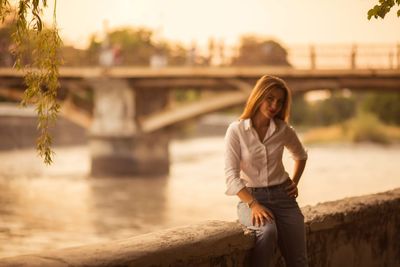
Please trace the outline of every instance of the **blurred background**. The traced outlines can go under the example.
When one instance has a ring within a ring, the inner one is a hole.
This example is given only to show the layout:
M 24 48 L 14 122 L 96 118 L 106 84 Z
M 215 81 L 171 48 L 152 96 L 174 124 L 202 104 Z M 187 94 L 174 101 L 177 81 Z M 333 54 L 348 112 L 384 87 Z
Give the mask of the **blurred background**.
M 133 74 L 136 68 L 145 73 L 187 73 L 201 71 L 206 76 L 233 69 L 250 72 L 255 69 L 282 70 L 292 73 L 304 71 L 303 79 L 312 79 L 306 74 L 333 71 L 346 74 L 371 70 L 371 75 L 400 76 L 400 20 L 393 11 L 383 20 L 367 20 L 367 11 L 376 4 L 374 0 L 336 1 L 304 0 L 195 1 L 173 0 L 84 0 L 70 0 L 57 2 L 57 21 L 63 43 L 62 49 L 63 67 L 80 72 L 101 68 L 124 70 Z M 37 121 L 34 108 L 19 108 L 20 91 L 14 89 L 6 76 L 0 76 L 0 257 L 117 239 L 211 219 L 236 220 L 236 198 L 226 196 L 223 168 L 224 133 L 229 123 L 237 119 L 243 108 L 242 103 L 180 121 L 160 134 L 167 135 L 168 173 L 155 175 L 104 175 L 100 178 L 92 177 L 93 149 L 90 144 L 94 133 L 66 116 L 60 116 L 53 130 L 55 157 L 52 166 L 45 166 L 36 154 L 35 145 Z M 395 81 L 388 85 L 382 78 L 382 90 L 376 85 L 366 88 L 320 88 L 294 93 L 291 121 L 308 150 L 309 160 L 300 184 L 299 206 L 389 190 L 400 186 L 400 84 Z M 195 86 L 184 88 L 168 88 L 169 107 L 199 102 L 216 92 Z M 68 89 L 69 99 L 80 113 L 96 116 L 96 98 L 93 88 L 72 89 L 76 80 L 71 79 Z M 6 69 L 14 65 L 10 35 L 12 27 L 12 15 L 0 26 L 0 67 Z M 152 107 L 152 101 L 157 102 L 157 90 L 138 105 Z M 285 152 L 284 164 L 290 174 L 292 166 L 291 157 Z M 53 6 L 51 0 L 44 16 L 50 22 Z M 112 113 L 113 103 L 106 103 L 101 111 Z M 28 55 L 23 61 L 31 61 Z

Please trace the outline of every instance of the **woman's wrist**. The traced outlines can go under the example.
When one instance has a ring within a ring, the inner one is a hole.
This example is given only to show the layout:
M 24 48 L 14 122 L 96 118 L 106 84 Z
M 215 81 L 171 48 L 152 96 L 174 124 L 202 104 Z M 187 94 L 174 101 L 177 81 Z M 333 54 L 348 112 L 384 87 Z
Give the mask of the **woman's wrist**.
M 257 202 L 257 201 L 254 197 L 250 202 L 246 203 L 249 208 L 252 208 Z
M 254 204 L 255 204 L 257 200 L 254 198 L 248 202 L 246 202 L 247 207 L 252 208 L 250 207 L 254 206 Z
M 292 182 L 297 186 L 299 181 L 299 178 L 295 179 L 297 178 L 291 178 Z

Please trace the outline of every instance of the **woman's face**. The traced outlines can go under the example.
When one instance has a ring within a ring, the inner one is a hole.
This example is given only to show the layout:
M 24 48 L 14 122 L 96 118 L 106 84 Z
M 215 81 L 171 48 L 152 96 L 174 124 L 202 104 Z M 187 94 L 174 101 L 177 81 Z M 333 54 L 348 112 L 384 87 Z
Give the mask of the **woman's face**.
M 277 88 L 273 88 L 267 95 L 262 102 L 259 108 L 258 112 L 260 112 L 263 116 L 268 118 L 271 119 L 275 117 L 281 110 L 283 106 L 285 99 L 285 93 L 283 89 Z

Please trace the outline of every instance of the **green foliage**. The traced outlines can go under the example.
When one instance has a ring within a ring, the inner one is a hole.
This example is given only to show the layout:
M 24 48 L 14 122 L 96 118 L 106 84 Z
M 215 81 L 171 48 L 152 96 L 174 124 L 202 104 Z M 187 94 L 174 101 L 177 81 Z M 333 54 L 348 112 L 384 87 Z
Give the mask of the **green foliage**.
M 356 115 L 351 119 L 341 123 L 317 128 L 313 127 L 307 130 L 303 135 L 303 141 L 307 143 L 351 142 L 355 143 L 366 142 L 370 142 L 382 144 L 389 144 L 393 142 L 400 142 L 400 128 L 396 127 L 388 126 L 382 123 L 375 114 L 358 109 Z
M 232 65 L 262 65 L 287 66 L 291 66 L 287 60 L 287 51 L 278 43 L 272 40 L 268 40 L 255 36 L 248 35 L 250 36 L 242 36 L 239 51 L 239 55 L 232 60 Z
M 155 51 L 155 47 L 152 41 L 153 32 L 150 30 L 142 28 L 136 29 L 127 28 L 123 28 L 114 31 L 109 34 L 109 41 L 112 46 L 118 45 L 121 49 L 121 56 L 124 60 L 124 64 L 133 65 L 149 65 L 149 59 L 154 52 Z
M 15 10 L 10 12 L 2 19 L 2 25 L 0 25 L 0 66 L 9 67 L 13 65 L 15 61 L 15 60 L 11 53 L 10 49 L 13 45 L 11 38 L 9 38 L 13 35 L 11 34 L 16 31 L 14 18 L 16 14 Z
M 293 99 L 292 120 L 293 123 L 301 126 L 312 126 L 311 130 L 307 131 L 304 138 L 308 143 L 337 141 L 340 142 L 372 142 L 384 144 L 400 140 L 400 130 L 398 126 L 392 126 L 387 124 L 400 125 L 400 94 L 396 93 L 354 93 L 349 97 L 345 97 L 338 92 L 327 99 L 309 103 L 305 101 L 301 95 L 295 95 Z
M 365 113 L 371 113 L 377 116 L 377 118 L 385 124 L 400 125 L 400 94 L 395 92 L 365 93 L 354 93 L 349 97 L 344 97 L 340 92 L 336 92 L 329 98 L 313 102 L 306 102 L 303 97 L 303 95 L 294 95 L 291 116 L 291 120 L 294 124 L 299 125 L 325 126 L 343 122 L 350 119 L 355 116 L 358 109 Z
M 299 125 L 305 125 L 310 124 L 309 119 L 309 112 L 310 108 L 308 104 L 305 100 L 303 94 L 295 94 L 297 95 L 293 95 L 291 111 L 290 119 L 292 124 Z
M 148 66 L 150 62 L 151 57 L 156 54 L 161 54 L 166 57 L 169 65 L 183 65 L 186 61 L 186 57 L 187 51 L 182 45 L 176 44 L 162 40 L 154 41 L 154 33 L 151 29 L 143 28 L 131 28 L 126 27 L 113 30 L 108 33 L 108 40 L 102 42 L 94 35 L 91 36 L 89 46 L 86 51 L 86 62 L 90 65 L 97 65 L 100 53 L 103 45 L 108 45 L 119 50 L 119 61 L 114 64 L 119 65 L 125 65 Z
M 61 63 L 59 55 L 59 50 L 61 46 L 61 42 L 56 24 L 56 0 L 54 0 L 55 4 L 53 16 L 53 24 L 51 29 L 45 29 L 41 19 L 42 9 L 47 6 L 47 0 L 19 0 L 16 9 L 17 11 L 16 28 L 13 34 L 13 40 L 15 45 L 14 52 L 16 59 L 15 66 L 25 72 L 25 82 L 27 86 L 22 103 L 24 105 L 30 103 L 35 105 L 38 115 L 38 124 L 39 136 L 37 142 L 37 149 L 39 154 L 44 160 L 45 164 L 51 164 L 53 152 L 51 149 L 52 140 L 49 131 L 50 126 L 54 123 L 60 108 L 57 102 L 57 91 L 59 87 L 58 78 L 58 68 Z M 12 8 L 8 0 L 0 0 L 0 18 L 3 23 L 7 15 L 11 12 Z M 27 54 L 31 54 L 31 61 L 27 65 L 25 59 Z M 28 17 L 32 18 L 28 22 Z
M 373 8 L 368 11 L 368 17 L 369 21 L 373 16 L 376 20 L 378 17 L 383 19 L 386 15 L 388 13 L 389 13 L 392 8 L 396 5 L 400 6 L 400 0 L 379 0 L 379 3 L 373 7 Z M 400 17 L 400 8 L 397 12 L 397 16 Z
M 377 115 L 379 119 L 385 123 L 389 124 L 400 125 L 400 93 L 386 93 L 370 93 L 365 96 L 360 104 L 363 111 L 373 113 Z
M 317 101 L 310 103 L 305 101 L 301 95 L 294 97 L 293 102 L 291 116 L 292 124 L 301 125 L 325 126 L 346 121 L 355 115 L 356 109 L 356 102 L 354 98 L 350 97 L 346 97 L 342 96 L 340 92 L 336 92 L 330 97 L 326 99 Z
M 90 38 L 89 46 L 85 51 L 86 54 L 85 59 L 83 62 L 87 62 L 88 65 L 97 65 L 99 60 L 99 56 L 101 49 L 101 42 L 96 40 L 96 36 L 95 35 L 91 35 Z M 68 56 L 66 59 L 66 62 L 70 62 L 73 60 L 68 60 Z M 65 56 L 64 54 L 63 57 Z
M 59 87 L 58 78 L 58 67 L 61 63 L 57 51 L 61 44 L 61 40 L 55 30 L 42 30 L 34 37 L 35 47 L 33 54 L 33 62 L 26 74 L 25 78 L 25 82 L 27 86 L 22 104 L 32 103 L 35 104 L 38 117 L 38 129 L 40 134 L 37 140 L 37 149 L 41 157 L 43 157 L 46 164 L 50 164 L 52 161 L 51 157 L 53 153 L 51 150 L 52 139 L 49 133 L 49 128 L 55 121 L 59 112 L 60 106 L 57 100 L 57 91 Z
M 345 134 L 349 137 L 350 141 L 358 143 L 361 142 L 371 142 L 385 144 L 389 144 L 390 140 L 389 136 L 386 134 L 385 127 L 375 114 L 363 111 L 360 109 L 355 117 L 348 121 L 345 125 Z
M 354 116 L 356 109 L 356 104 L 354 98 L 344 97 L 339 94 L 337 95 L 333 94 L 330 98 L 323 101 L 319 104 L 319 108 L 314 108 L 317 107 L 313 105 L 312 112 L 322 125 L 327 125 L 344 121 Z
M 0 0 L 0 19 L 3 24 L 4 22 L 7 17 L 11 12 L 11 6 L 9 2 L 9 0 Z

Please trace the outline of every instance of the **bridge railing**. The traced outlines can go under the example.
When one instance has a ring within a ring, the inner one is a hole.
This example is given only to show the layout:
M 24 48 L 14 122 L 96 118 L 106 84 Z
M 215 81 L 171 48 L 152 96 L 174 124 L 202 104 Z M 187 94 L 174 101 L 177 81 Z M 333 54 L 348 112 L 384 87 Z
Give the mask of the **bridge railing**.
M 288 60 L 295 68 L 304 69 L 400 69 L 400 44 L 324 44 L 314 45 L 291 45 L 286 47 L 288 54 Z
M 369 44 L 368 43 L 352 44 L 282 44 L 287 53 L 287 59 L 290 65 L 297 69 L 387 69 L 395 69 L 400 70 L 400 43 L 395 43 L 389 44 L 381 43 Z M 195 53 L 188 53 L 186 63 L 181 67 L 194 66 L 212 67 L 219 66 L 230 66 L 234 58 L 239 56 L 239 46 L 237 45 L 222 45 L 219 49 L 215 51 L 206 46 L 198 46 Z M 160 61 L 157 55 L 153 55 L 148 66 L 151 68 L 157 68 L 169 66 L 165 59 Z M 113 63 L 104 67 L 119 66 Z M 138 67 L 136 66 L 124 66 L 127 67 Z M 4 66 L 1 61 L 0 66 Z M 84 62 L 82 66 L 87 66 Z M 266 52 L 271 49 L 265 49 Z M 97 65 L 88 65 L 94 67 Z
M 287 52 L 287 60 L 295 69 L 400 69 L 400 43 L 387 44 L 383 43 L 367 44 L 369 43 L 357 44 L 294 44 L 282 45 Z M 239 56 L 239 46 L 226 46 L 223 59 L 217 57 L 213 65 L 229 66 L 233 58 Z M 200 49 L 201 56 L 208 56 L 207 48 Z

